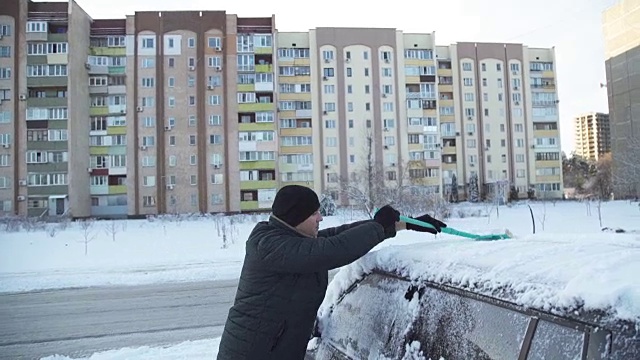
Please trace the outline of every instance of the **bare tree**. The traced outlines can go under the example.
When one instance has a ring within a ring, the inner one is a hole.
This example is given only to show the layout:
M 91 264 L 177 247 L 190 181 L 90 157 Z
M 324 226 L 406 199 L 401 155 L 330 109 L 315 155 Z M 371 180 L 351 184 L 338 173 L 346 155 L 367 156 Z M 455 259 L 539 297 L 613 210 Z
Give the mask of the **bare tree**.
M 49 225 L 47 229 L 47 232 L 50 237 L 54 238 L 58 232 L 58 228 L 54 225 Z
M 222 236 L 223 243 L 222 247 L 223 249 L 227 249 L 229 246 L 229 242 L 227 229 L 227 225 L 226 221 L 223 221 L 220 227 L 220 229 Z
M 85 246 L 85 257 L 88 253 L 88 243 L 94 240 L 96 235 L 93 230 L 94 224 L 95 224 L 95 220 L 90 218 L 91 219 L 87 219 L 80 221 L 80 227 L 82 231 L 83 237 L 83 242 Z
M 116 240 L 116 234 L 118 233 L 119 229 L 117 225 L 117 221 L 116 220 L 112 220 L 105 226 L 105 230 L 106 234 L 111 236 L 113 242 L 117 241 Z
M 602 206 L 602 199 L 600 198 L 598 198 L 597 207 L 598 212 L 599 226 L 602 227 L 602 210 L 601 212 Z
M 498 180 L 494 182 L 487 184 L 488 186 L 487 193 L 496 210 L 496 215 L 499 219 L 499 206 L 506 203 L 507 197 L 507 193 L 509 186 L 509 180 Z
M 545 229 L 545 224 L 547 216 L 547 211 L 546 207 L 547 199 L 547 192 L 545 191 L 540 191 L 542 205 L 543 209 L 542 214 L 540 218 L 540 222 L 542 227 L 543 232 Z
M 230 245 L 235 243 L 239 236 L 239 229 L 237 223 L 242 221 L 237 218 L 233 216 L 214 215 L 214 223 L 218 237 L 221 237 L 223 242 L 222 247 L 224 249 L 228 248 Z
M 469 180 L 468 189 L 468 201 L 470 202 L 474 202 L 474 203 L 479 201 L 479 190 L 478 177 L 476 173 L 475 173 L 470 176 Z
M 347 176 L 343 175 L 339 180 L 341 194 L 349 200 L 349 203 L 356 206 L 368 216 L 372 219 L 376 208 L 384 205 L 386 196 L 383 165 L 380 161 L 376 161 L 374 152 L 373 141 L 374 141 L 372 132 L 367 132 L 365 138 L 364 163 L 360 170 L 352 173 Z
M 632 136 L 626 140 L 626 150 L 613 153 L 612 160 L 612 185 L 616 194 L 620 197 L 638 198 L 640 191 L 640 160 L 640 137 L 635 137 L 631 134 L 628 135 Z
M 442 199 L 441 193 L 437 191 L 439 185 L 433 183 L 432 177 L 427 177 L 429 171 L 424 160 L 413 160 L 406 163 L 399 162 L 391 164 L 386 164 L 375 158 L 373 136 L 369 131 L 365 136 L 365 144 L 362 155 L 362 165 L 359 169 L 340 180 L 340 190 L 354 208 L 361 211 L 369 217 L 373 217 L 375 209 L 390 203 L 404 215 L 413 216 L 429 212 L 439 217 L 448 217 L 450 213 L 449 204 Z M 328 187 L 327 192 L 332 190 Z
M 456 174 L 454 173 L 451 178 L 450 191 L 449 196 L 450 194 L 450 202 L 457 203 L 459 198 L 458 191 L 458 183 Z
M 610 198 L 613 193 L 612 168 L 612 161 L 611 152 L 601 157 L 595 165 L 594 168 L 594 174 L 587 182 L 585 187 L 591 195 L 591 196 L 596 198 L 597 202 L 597 208 L 600 227 L 602 227 L 602 202 Z M 590 209 L 588 209 L 588 215 L 590 215 Z
M 612 169 L 612 158 L 611 153 L 608 153 L 599 159 L 595 166 L 595 175 L 588 180 L 586 187 L 590 193 L 596 196 L 601 201 L 609 198 L 613 192 Z

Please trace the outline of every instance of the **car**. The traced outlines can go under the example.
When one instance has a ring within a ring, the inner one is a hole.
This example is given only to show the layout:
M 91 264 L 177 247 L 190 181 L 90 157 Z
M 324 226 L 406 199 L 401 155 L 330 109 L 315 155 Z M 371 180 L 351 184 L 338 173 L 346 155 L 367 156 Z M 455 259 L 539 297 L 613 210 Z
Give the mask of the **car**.
M 636 268 L 640 262 L 615 264 L 615 258 L 606 262 L 610 267 L 593 261 L 595 255 L 606 254 L 620 244 L 612 243 L 590 247 L 572 240 L 508 241 L 490 243 L 468 242 L 464 241 L 432 243 L 382 249 L 341 270 L 334 278 L 320 311 L 314 338 L 309 343 L 306 360 L 376 359 L 515 359 L 640 359 L 640 323 L 636 311 L 640 306 L 631 295 L 640 296 L 640 283 L 637 276 L 620 277 L 629 269 Z M 620 259 L 637 256 L 637 250 L 618 249 Z M 616 287 L 608 290 L 600 284 L 608 283 Z M 579 263 L 589 258 L 591 262 Z

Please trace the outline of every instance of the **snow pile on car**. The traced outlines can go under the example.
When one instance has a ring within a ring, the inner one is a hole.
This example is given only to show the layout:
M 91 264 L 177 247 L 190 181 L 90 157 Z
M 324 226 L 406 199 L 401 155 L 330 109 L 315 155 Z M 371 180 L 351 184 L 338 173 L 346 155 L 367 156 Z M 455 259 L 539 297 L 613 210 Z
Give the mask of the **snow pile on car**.
M 640 323 L 640 239 L 635 235 L 601 233 L 592 235 L 535 235 L 523 238 L 487 242 L 453 239 L 428 240 L 424 243 L 400 246 L 390 246 L 370 253 L 359 260 L 343 268 L 337 273 L 329 287 L 325 299 L 318 312 L 321 322 L 342 294 L 358 280 L 375 269 L 394 273 L 416 281 L 429 281 L 479 293 L 552 313 L 565 314 L 570 311 L 600 311 L 606 313 L 608 317 Z

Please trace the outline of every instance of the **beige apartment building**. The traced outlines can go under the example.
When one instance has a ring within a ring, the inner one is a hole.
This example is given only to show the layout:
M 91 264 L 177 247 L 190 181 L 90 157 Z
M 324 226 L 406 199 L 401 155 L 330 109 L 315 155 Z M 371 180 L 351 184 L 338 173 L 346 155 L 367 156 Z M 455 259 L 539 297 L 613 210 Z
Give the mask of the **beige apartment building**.
M 345 179 L 354 179 L 367 165 L 370 152 L 384 170 L 384 181 L 394 183 L 402 178 L 445 196 L 450 189 L 452 176 L 456 174 L 460 193 L 464 196 L 469 178 L 475 173 L 479 179 L 481 196 L 489 195 L 496 184 L 507 183 L 516 187 L 523 198 L 530 188 L 546 197 L 562 197 L 562 184 L 554 49 L 533 49 L 517 44 L 486 44 L 460 43 L 449 46 L 435 46 L 434 33 L 408 34 L 392 29 L 317 28 L 306 33 L 276 33 L 278 77 L 278 106 L 281 184 L 302 183 L 310 185 L 318 192 L 329 191 L 337 198 Z
M 592 112 L 580 115 L 574 118 L 575 133 L 576 145 L 575 154 L 586 160 L 596 161 L 605 154 L 611 151 L 611 137 L 609 121 L 609 115 L 602 113 Z
M 346 205 L 340 190 L 343 183 L 360 181 L 364 164 L 373 162 L 381 169 L 385 184 L 397 184 L 401 179 L 446 198 L 456 174 L 460 197 L 464 200 L 470 176 L 478 175 L 481 197 L 489 196 L 496 183 L 516 186 L 522 198 L 530 187 L 546 197 L 561 197 L 562 189 L 554 49 L 534 49 L 518 44 L 462 43 L 438 47 L 434 33 L 412 34 L 393 29 L 316 28 L 306 32 L 277 32 L 274 17 L 242 18 L 220 11 L 137 12 L 123 19 L 94 20 L 74 3 L 46 3 L 10 0 L 0 10 L 0 208 L 1 213 L 35 216 L 120 217 L 168 213 L 233 212 L 269 209 L 278 187 L 298 183 L 333 195 Z

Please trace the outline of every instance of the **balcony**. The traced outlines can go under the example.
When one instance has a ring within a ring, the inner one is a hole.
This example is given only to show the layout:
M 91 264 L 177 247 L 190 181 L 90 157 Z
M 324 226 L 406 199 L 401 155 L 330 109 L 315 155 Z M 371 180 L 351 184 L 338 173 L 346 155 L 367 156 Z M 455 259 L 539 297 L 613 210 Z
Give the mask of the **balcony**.
M 27 77 L 27 87 L 66 87 L 68 82 L 67 76 L 44 76 L 42 77 Z
M 258 73 L 272 73 L 273 71 L 273 65 L 271 64 L 263 64 L 259 65 L 255 65 L 255 72 Z
M 107 93 L 111 95 L 112 94 L 126 94 L 126 86 L 124 85 L 109 85 L 107 89 Z
M 264 47 L 254 46 L 254 53 L 257 54 L 272 54 L 273 52 L 273 48 L 271 47 Z
M 258 201 L 241 201 L 240 203 L 240 207 L 241 211 L 257 210 L 259 205 Z
M 255 65 L 249 64 L 247 65 L 238 65 L 237 67 L 237 71 L 240 72 L 255 72 Z
M 256 89 L 255 84 L 253 83 L 249 84 L 237 84 L 237 91 L 240 92 L 254 92 Z
M 123 135 L 127 133 L 127 129 L 126 126 L 110 126 L 108 127 L 107 128 L 107 135 Z
M 27 171 L 30 172 L 42 173 L 63 172 L 68 172 L 69 164 L 68 162 L 48 162 L 44 163 L 27 163 Z
M 109 105 L 107 109 L 108 113 L 111 114 L 122 114 L 122 115 L 126 113 L 126 105 Z
M 110 195 L 121 194 L 126 194 L 127 192 L 127 186 L 125 185 L 110 185 L 109 188 L 109 193 Z
M 239 166 L 240 170 L 252 170 L 271 169 L 275 169 L 276 165 L 276 164 L 275 160 L 259 160 L 255 161 L 240 161 Z
M 262 122 L 258 123 L 253 122 L 249 123 L 239 123 L 238 128 L 239 131 L 272 131 L 276 129 L 275 123 L 273 122 Z
M 94 47 L 89 50 L 90 55 L 97 56 L 126 56 L 126 48 L 124 47 Z
M 26 41 L 30 42 L 33 41 L 42 42 L 46 42 L 48 39 L 48 33 L 46 32 L 27 32 L 25 37 Z
M 92 116 L 105 116 L 109 114 L 109 110 L 107 106 L 97 106 L 95 107 L 90 107 L 89 111 L 89 115 Z
M 109 69 L 108 66 L 92 65 L 90 65 L 88 72 L 91 75 L 106 75 L 109 73 Z
M 312 109 L 300 109 L 295 111 L 295 117 L 298 118 L 311 118 L 312 116 Z
M 55 195 L 68 194 L 68 185 L 51 185 L 49 186 L 29 186 L 28 191 L 28 195 Z
M 55 32 L 58 30 L 55 30 L 50 27 L 47 39 L 48 42 L 68 42 L 68 35 L 66 27 L 65 29 L 59 29 L 64 31 L 62 32 Z
M 35 150 L 56 151 L 63 151 L 68 150 L 68 141 L 27 141 L 27 148 L 30 150 Z
M 107 94 L 108 90 L 108 86 L 104 85 L 106 86 L 90 86 L 89 89 L 89 94 Z
M 241 181 L 240 184 L 240 189 L 242 190 L 265 189 L 271 189 L 276 188 L 277 184 L 275 180 L 253 180 L 249 181 Z
M 407 92 L 407 99 L 426 99 L 430 100 L 432 99 L 436 99 L 436 93 L 434 92 L 429 93 L 419 92 Z
M 90 194 L 93 195 L 105 195 L 109 194 L 109 186 L 107 185 L 91 185 L 90 188 Z
M 110 66 L 108 69 L 108 74 L 111 75 L 118 75 L 125 74 L 126 69 L 125 66 Z
M 107 155 L 109 152 L 109 146 L 90 146 L 89 149 L 89 154 L 92 155 Z
M 559 102 L 559 100 L 533 100 L 532 102 L 532 106 L 535 107 L 556 107 Z
M 67 97 L 31 97 L 27 99 L 27 107 L 37 107 L 41 108 L 50 107 L 63 107 L 67 106 Z
M 254 103 L 242 103 L 238 104 L 238 111 L 241 112 L 251 112 L 270 111 L 274 109 L 274 103 L 261 103 L 258 102 Z
M 68 64 L 69 60 L 68 59 L 68 54 L 48 54 L 46 55 L 47 59 L 47 63 L 50 64 Z
M 238 146 L 238 150 L 242 152 L 263 151 L 273 151 L 277 150 L 276 143 L 273 139 L 269 141 L 239 141 Z
M 273 82 L 259 82 L 255 83 L 255 91 L 262 92 L 270 92 L 274 91 L 274 86 Z
M 116 166 L 108 168 L 108 174 L 114 176 L 126 176 L 127 172 L 127 168 L 122 166 Z

